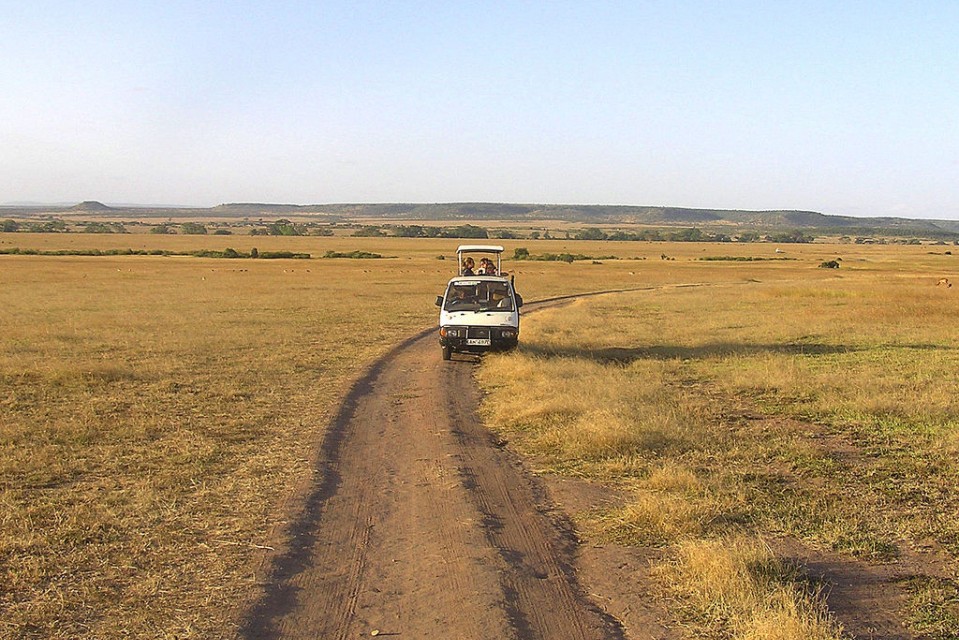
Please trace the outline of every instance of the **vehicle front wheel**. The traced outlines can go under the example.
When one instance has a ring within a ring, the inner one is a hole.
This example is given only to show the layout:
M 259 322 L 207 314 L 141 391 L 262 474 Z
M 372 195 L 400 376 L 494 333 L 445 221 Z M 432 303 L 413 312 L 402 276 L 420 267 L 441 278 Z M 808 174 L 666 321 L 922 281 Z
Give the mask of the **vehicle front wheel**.
M 444 361 L 447 361 L 451 359 L 451 355 L 452 351 L 450 347 L 448 346 L 443 346 L 442 349 L 442 357 Z

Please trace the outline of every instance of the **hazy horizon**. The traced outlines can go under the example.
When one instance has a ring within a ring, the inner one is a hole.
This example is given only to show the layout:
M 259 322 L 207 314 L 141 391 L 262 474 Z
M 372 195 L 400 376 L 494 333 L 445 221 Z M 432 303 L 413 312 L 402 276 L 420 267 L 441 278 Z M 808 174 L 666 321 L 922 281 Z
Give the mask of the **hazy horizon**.
M 96 0 L 80 4 L 56 0 L 9 4 L 0 49 L 0 202 L 180 203 L 166 206 L 208 207 L 227 202 L 308 204 L 478 202 L 584 204 L 755 210 L 806 210 L 831 215 L 959 220 L 959 93 L 958 78 L 959 4 L 944 1 L 863 3 L 799 2 L 609 2 L 597 3 L 338 2 L 132 3 Z

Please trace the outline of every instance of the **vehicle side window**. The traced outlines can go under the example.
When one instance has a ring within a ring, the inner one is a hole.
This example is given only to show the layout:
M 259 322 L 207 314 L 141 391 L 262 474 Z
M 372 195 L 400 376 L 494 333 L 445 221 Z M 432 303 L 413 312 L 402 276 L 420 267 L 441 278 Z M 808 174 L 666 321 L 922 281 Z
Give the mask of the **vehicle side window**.
M 494 283 L 490 285 L 489 296 L 489 302 L 492 307 L 498 310 L 504 310 L 511 311 L 513 308 L 512 298 L 510 294 L 509 285 L 505 283 Z

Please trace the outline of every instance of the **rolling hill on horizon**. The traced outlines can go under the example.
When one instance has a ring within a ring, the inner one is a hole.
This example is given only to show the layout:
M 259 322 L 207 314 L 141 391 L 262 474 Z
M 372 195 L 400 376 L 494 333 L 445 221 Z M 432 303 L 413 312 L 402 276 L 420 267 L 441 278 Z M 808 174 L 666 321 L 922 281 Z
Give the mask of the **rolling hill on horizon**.
M 66 215 L 160 217 L 168 218 L 235 217 L 245 218 L 318 217 L 341 221 L 360 218 L 405 221 L 427 220 L 464 222 L 553 220 L 587 224 L 630 224 L 671 227 L 684 226 L 765 230 L 797 230 L 847 234 L 887 233 L 892 234 L 959 235 L 959 220 L 939 220 L 892 217 L 858 217 L 831 215 L 813 211 L 793 210 L 732 210 L 658 206 L 531 204 L 469 202 L 459 203 L 346 203 L 302 205 L 271 203 L 226 203 L 207 208 L 106 205 L 98 201 L 89 200 L 75 205 L 60 206 L 26 205 L 2 206 L 0 215 Z

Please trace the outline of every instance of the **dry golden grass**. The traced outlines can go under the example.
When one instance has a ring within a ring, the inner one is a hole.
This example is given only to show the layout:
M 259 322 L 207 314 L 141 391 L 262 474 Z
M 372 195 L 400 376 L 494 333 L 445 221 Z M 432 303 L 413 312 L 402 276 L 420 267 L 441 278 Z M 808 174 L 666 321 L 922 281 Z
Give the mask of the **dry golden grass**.
M 323 252 L 365 250 L 392 257 L 382 260 L 252 261 L 168 257 L 0 257 L 0 572 L 0 638 L 233 638 L 237 611 L 255 579 L 251 568 L 293 487 L 311 474 L 310 455 L 340 396 L 367 364 L 411 333 L 436 323 L 433 299 L 450 275 L 456 241 L 353 238 L 277 238 L 240 236 L 66 235 L 0 234 L 0 248 L 214 250 Z M 835 257 L 836 247 L 802 247 L 799 261 L 778 263 L 706 263 L 695 259 L 707 254 L 773 255 L 772 245 L 729 246 L 509 241 L 506 250 L 525 245 L 533 252 L 612 254 L 629 259 L 575 264 L 530 262 L 513 264 L 519 290 L 528 300 L 599 289 L 660 288 L 602 302 L 604 330 L 591 328 L 593 303 L 524 318 L 524 350 L 514 358 L 489 360 L 498 381 L 507 382 L 517 371 L 528 377 L 530 389 L 505 389 L 513 427 L 524 429 L 549 452 L 550 464 L 581 474 L 598 472 L 648 500 L 678 501 L 686 495 L 721 518 L 687 516 L 686 538 L 712 534 L 737 500 L 758 490 L 740 477 L 721 492 L 699 458 L 701 451 L 720 451 L 735 438 L 702 432 L 716 418 L 714 395 L 725 394 L 796 416 L 832 404 L 798 405 L 811 374 L 823 390 L 843 389 L 845 420 L 880 415 L 867 390 L 855 392 L 791 347 L 780 354 L 761 345 L 828 342 L 792 316 L 797 305 L 784 303 L 796 283 L 817 294 L 820 306 L 851 304 L 871 299 L 856 292 L 860 282 L 887 277 L 909 261 L 919 261 L 882 300 L 894 304 L 931 273 L 933 258 L 914 248 L 861 247 L 838 274 L 814 269 L 819 260 Z M 885 388 L 897 392 L 896 375 L 915 375 L 916 393 L 943 378 L 910 361 L 909 353 L 933 358 L 938 349 L 912 348 L 876 356 L 877 365 L 895 361 Z M 927 424 L 923 453 L 949 467 L 957 430 Z M 807 442 L 765 443 L 767 455 L 814 466 L 825 464 Z M 791 312 L 775 326 L 750 324 L 750 312 L 757 305 Z M 902 319 L 894 325 L 903 345 L 939 344 Z M 883 336 L 858 336 L 887 348 L 890 317 L 878 302 L 869 308 Z M 717 299 L 739 306 L 740 318 L 702 311 L 690 318 L 684 305 L 714 309 Z M 931 400 L 935 416 L 953 411 L 946 381 Z M 859 349 L 841 365 L 867 367 L 870 349 Z M 901 427 L 911 434 L 922 415 L 906 412 Z M 770 514 L 798 530 L 801 517 L 784 518 L 771 508 Z M 531 392 L 541 384 L 552 385 L 544 395 Z M 759 381 L 747 371 L 763 366 Z M 845 350 L 816 356 L 842 358 Z
M 237 262 L 172 258 L 34 258 L 5 256 L 0 325 L 5 327 L 0 354 L 3 423 L 0 427 L 0 504 L 2 508 L 0 603 L 8 637 L 229 637 L 229 618 L 223 615 L 251 584 L 251 557 L 276 519 L 276 504 L 309 469 L 310 441 L 323 426 L 347 380 L 389 345 L 430 321 L 429 299 L 443 276 L 411 278 L 411 269 L 365 269 L 346 262 Z M 383 311 L 363 314 L 364 305 L 381 305 L 391 301 L 390 327 L 384 327 Z
M 709 541 L 690 541 L 679 544 L 673 561 L 658 568 L 659 578 L 668 584 L 667 591 L 677 595 L 682 617 L 700 633 L 704 632 L 711 637 L 726 637 L 738 640 L 840 640 L 841 628 L 830 617 L 817 594 L 801 584 L 801 576 L 797 568 L 776 558 L 769 548 L 755 539 L 735 538 Z
M 926 247 L 826 247 L 815 245 L 789 250 L 799 261 L 778 263 L 703 263 L 678 253 L 678 262 L 649 263 L 644 277 L 655 287 L 647 291 L 590 299 L 525 317 L 520 351 L 487 359 L 481 378 L 490 393 L 483 410 L 493 425 L 508 432 L 513 444 L 536 459 L 541 469 L 600 479 L 632 495 L 624 506 L 581 515 L 578 522 L 588 536 L 673 549 L 740 536 L 790 536 L 858 557 L 892 560 L 906 547 L 922 549 L 932 544 L 955 557 L 959 552 L 959 464 L 954 454 L 959 437 L 959 338 L 949 329 L 959 315 L 959 294 L 935 284 L 940 276 L 952 277 L 959 265 L 951 256 L 929 254 Z M 838 272 L 815 268 L 830 253 L 844 257 Z M 676 287 L 676 269 L 694 286 Z M 816 619 L 818 606 L 795 605 Z M 791 637 L 815 637 L 801 630 Z
M 0 234 L 0 248 L 213 250 L 325 252 L 363 250 L 391 256 L 382 260 L 220 260 L 179 257 L 56 257 L 0 255 L 0 491 L 0 638 L 234 638 L 238 609 L 253 585 L 255 560 L 294 487 L 310 475 L 313 449 L 346 386 L 372 361 L 407 336 L 436 322 L 435 298 L 451 275 L 456 241 L 343 238 L 287 238 L 216 236 Z M 521 265 L 516 281 L 528 298 L 587 290 L 598 283 L 618 289 L 636 282 L 623 265 L 542 264 Z

